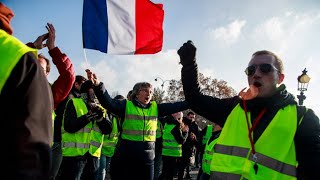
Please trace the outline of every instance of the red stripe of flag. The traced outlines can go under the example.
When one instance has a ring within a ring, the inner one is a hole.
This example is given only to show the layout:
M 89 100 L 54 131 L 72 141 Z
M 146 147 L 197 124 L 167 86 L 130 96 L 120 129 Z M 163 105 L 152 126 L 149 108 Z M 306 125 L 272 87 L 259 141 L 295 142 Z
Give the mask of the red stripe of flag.
M 164 12 L 162 4 L 155 4 L 148 0 L 136 0 L 136 50 L 135 54 L 153 54 L 161 51 L 163 42 L 163 28 Z

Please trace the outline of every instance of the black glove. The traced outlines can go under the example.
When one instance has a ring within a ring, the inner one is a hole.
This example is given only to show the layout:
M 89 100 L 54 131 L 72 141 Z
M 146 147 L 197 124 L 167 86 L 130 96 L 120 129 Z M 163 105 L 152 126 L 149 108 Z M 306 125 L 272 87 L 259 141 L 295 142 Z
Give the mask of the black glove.
M 196 48 L 191 40 L 188 40 L 187 42 L 183 44 L 183 45 L 177 52 L 180 57 L 180 62 L 183 66 L 188 65 L 190 65 L 194 63 L 195 61 L 196 52 Z
M 88 121 L 93 121 L 97 119 L 98 115 L 98 113 L 94 112 L 88 112 L 86 115 L 87 122 Z
M 99 122 L 103 120 L 104 115 L 106 112 L 106 111 L 102 106 L 98 105 L 96 106 L 92 109 L 92 113 L 93 113 L 97 114 L 96 119 L 97 122 Z

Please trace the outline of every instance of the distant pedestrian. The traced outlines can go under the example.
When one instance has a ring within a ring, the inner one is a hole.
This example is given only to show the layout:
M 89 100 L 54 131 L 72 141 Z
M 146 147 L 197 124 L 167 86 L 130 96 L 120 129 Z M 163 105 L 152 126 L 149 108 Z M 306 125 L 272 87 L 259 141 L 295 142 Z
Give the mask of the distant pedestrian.
M 159 179 L 160 180 L 173 180 L 178 163 L 178 158 L 182 156 L 182 145 L 186 140 L 188 136 L 189 127 L 185 124 L 182 122 L 183 114 L 182 112 L 177 112 L 177 113 L 170 115 L 166 117 L 166 122 L 164 128 L 163 140 L 162 155 L 163 164 L 162 173 Z

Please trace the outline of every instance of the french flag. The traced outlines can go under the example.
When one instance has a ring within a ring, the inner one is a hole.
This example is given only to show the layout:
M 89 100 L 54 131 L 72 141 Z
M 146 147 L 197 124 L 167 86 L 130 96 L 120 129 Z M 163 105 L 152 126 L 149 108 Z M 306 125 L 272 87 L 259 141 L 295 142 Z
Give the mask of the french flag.
M 164 12 L 162 4 L 155 4 L 148 0 L 84 0 L 82 25 L 83 37 L 83 48 L 98 50 L 105 53 L 112 54 L 124 54 L 128 55 L 133 54 L 154 54 L 161 51 L 163 42 L 163 28 Z

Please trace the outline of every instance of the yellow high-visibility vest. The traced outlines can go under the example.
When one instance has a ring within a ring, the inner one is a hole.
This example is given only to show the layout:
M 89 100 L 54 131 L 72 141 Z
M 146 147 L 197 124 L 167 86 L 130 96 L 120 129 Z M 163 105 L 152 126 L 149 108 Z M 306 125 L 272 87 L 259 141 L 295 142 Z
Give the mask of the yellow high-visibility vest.
M 210 138 L 212 134 L 213 128 L 213 126 L 211 125 L 207 125 L 207 128 L 205 136 L 203 136 L 202 143 L 202 145 L 205 145 Z
M 103 140 L 103 135 L 96 122 L 94 121 L 87 124 L 86 126 L 74 133 L 69 133 L 64 130 L 64 118 L 63 116 L 62 125 L 62 144 L 61 144 L 63 156 L 67 156 L 71 157 L 76 156 L 81 156 L 85 154 L 88 150 L 90 154 L 95 157 L 100 157 Z M 86 105 L 82 99 L 80 98 L 73 98 L 69 100 L 68 100 L 67 104 L 66 108 L 67 107 L 69 103 L 73 103 L 74 106 L 76 110 L 77 116 L 78 117 L 82 116 L 88 113 L 88 110 Z
M 126 110 L 125 119 L 122 126 L 122 136 L 121 134 L 122 139 L 124 139 L 134 141 L 148 141 L 155 142 L 156 138 L 158 111 L 157 105 L 155 101 L 153 101 L 152 100 L 150 108 L 144 109 L 134 105 L 132 101 L 126 101 Z
M 114 154 L 116 145 L 118 141 L 119 134 L 117 118 L 116 117 L 112 117 L 112 130 L 110 134 L 108 135 L 104 135 L 104 137 L 102 149 L 102 154 L 108 157 L 112 157 Z
M 226 122 L 215 146 L 215 151 L 210 169 L 212 179 L 239 179 L 262 180 L 270 179 L 275 180 L 289 180 L 296 179 L 296 168 L 297 164 L 294 138 L 297 127 L 297 114 L 296 105 L 289 105 L 282 109 L 279 109 L 277 113 L 254 145 L 257 159 L 251 154 L 251 145 L 248 136 L 248 129 L 244 110 L 238 104 L 232 111 Z M 258 167 L 257 174 L 254 168 L 255 160 Z M 250 111 L 248 113 L 249 122 L 251 123 Z
M 182 155 L 182 144 L 179 144 L 175 139 L 171 132 L 171 130 L 177 125 L 173 124 L 168 124 L 166 123 L 164 127 L 163 136 L 163 140 L 162 155 L 174 157 L 181 157 Z
M 208 140 L 205 147 L 203 158 L 202 161 L 202 165 L 201 167 L 203 171 L 203 173 L 210 175 L 210 169 L 212 162 L 212 158 L 214 154 L 214 146 L 216 143 L 218 139 L 217 137 L 216 139 L 212 140 L 208 145 Z
M 0 95 L 2 90 L 2 89 L 10 75 L 12 71 L 22 56 L 28 52 L 30 52 L 34 53 L 35 57 L 37 57 L 37 50 L 29 47 L 24 44 L 19 40 L 13 36 L 4 31 L 4 30 L 0 29 L 0 69 L 1 67 L 0 74 Z

